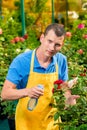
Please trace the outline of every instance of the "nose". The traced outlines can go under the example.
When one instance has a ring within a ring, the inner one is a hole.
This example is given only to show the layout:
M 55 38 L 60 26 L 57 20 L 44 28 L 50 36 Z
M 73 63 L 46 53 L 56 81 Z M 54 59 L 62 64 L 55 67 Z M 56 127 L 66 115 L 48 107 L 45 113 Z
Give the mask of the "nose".
M 53 51 L 55 50 L 55 45 L 52 43 L 50 46 L 50 50 Z

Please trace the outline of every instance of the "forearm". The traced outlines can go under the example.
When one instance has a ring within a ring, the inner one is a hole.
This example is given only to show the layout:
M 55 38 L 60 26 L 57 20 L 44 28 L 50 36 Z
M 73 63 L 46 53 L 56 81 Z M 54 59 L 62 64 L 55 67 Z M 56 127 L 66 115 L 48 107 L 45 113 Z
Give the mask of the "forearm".
M 27 89 L 26 88 L 22 89 L 18 89 L 20 90 L 14 89 L 9 89 L 6 91 L 2 90 L 1 96 L 2 98 L 2 100 L 14 100 L 19 99 L 25 97 L 27 97 L 28 96 L 27 91 Z
M 6 80 L 3 87 L 1 94 L 2 100 L 14 100 L 26 97 L 28 97 L 32 98 L 30 97 L 34 98 L 38 98 L 38 97 L 43 95 L 44 93 L 44 91 L 36 86 L 30 88 L 18 89 L 17 90 L 16 85 L 11 82 L 7 80 Z

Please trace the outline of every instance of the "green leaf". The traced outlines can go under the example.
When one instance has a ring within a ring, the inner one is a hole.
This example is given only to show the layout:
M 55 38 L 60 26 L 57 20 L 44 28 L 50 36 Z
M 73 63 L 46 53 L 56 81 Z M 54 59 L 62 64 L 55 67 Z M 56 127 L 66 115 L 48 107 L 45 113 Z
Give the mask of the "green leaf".
M 59 117 L 60 116 L 58 112 L 56 113 L 55 113 L 54 118 L 55 122 Z

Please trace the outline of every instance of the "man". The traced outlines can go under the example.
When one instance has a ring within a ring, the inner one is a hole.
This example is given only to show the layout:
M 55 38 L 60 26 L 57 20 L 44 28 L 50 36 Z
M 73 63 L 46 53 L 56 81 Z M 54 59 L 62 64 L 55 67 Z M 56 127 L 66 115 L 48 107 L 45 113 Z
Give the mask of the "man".
M 52 102 L 52 94 L 53 82 L 58 79 L 61 79 L 65 81 L 68 80 L 68 76 L 67 61 L 66 57 L 63 54 L 59 53 L 63 45 L 65 35 L 65 31 L 63 26 L 59 24 L 55 23 L 48 26 L 45 31 L 40 37 L 40 41 L 41 45 L 37 48 L 28 52 L 25 52 L 16 57 L 11 64 L 9 68 L 8 72 L 2 91 L 1 96 L 3 100 L 12 100 L 19 99 L 19 101 L 17 105 L 15 117 L 16 121 L 16 130 L 58 130 L 58 126 L 55 126 L 54 124 L 52 112 L 52 106 L 50 105 Z M 30 111 L 27 109 L 27 105 L 30 98 L 39 98 L 36 106 L 34 110 Z M 42 84 L 45 88 L 43 90 L 39 88 L 38 89 L 38 84 Z

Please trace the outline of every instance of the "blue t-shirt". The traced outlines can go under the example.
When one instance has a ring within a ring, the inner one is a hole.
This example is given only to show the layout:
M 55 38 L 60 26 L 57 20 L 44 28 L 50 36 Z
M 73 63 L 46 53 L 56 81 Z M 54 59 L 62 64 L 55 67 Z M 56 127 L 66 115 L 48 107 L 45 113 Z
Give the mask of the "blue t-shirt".
M 25 52 L 19 55 L 14 59 L 9 68 L 8 73 L 6 79 L 17 85 L 17 87 L 18 89 L 23 88 L 25 88 L 27 84 L 29 73 L 30 75 L 30 69 L 31 59 L 32 53 L 33 51 L 31 50 L 27 52 Z M 34 62 L 34 66 L 33 71 L 40 73 L 50 73 L 55 72 L 55 65 L 57 60 L 58 66 L 58 75 L 59 79 L 61 79 L 65 81 L 68 80 L 68 73 L 67 60 L 66 56 L 62 55 L 64 54 L 58 53 L 54 56 L 53 55 L 52 61 L 48 66 L 47 68 L 43 68 L 39 63 L 37 58 L 35 54 Z

